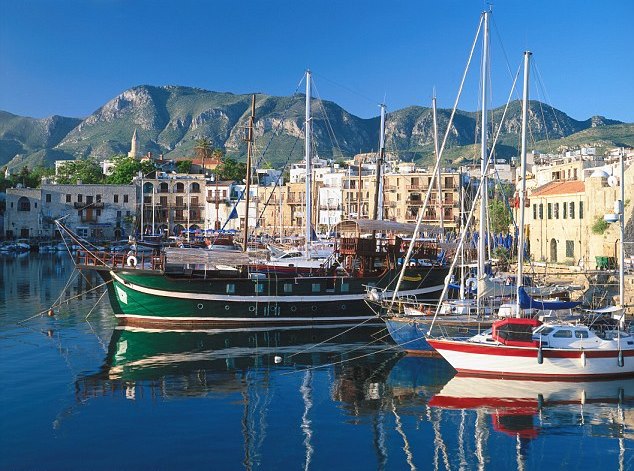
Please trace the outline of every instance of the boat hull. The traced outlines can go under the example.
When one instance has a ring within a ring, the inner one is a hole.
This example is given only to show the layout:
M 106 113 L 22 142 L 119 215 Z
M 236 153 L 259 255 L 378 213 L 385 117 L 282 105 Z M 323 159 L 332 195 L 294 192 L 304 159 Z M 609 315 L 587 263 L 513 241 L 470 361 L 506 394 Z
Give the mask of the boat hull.
M 426 338 L 429 334 L 429 330 L 432 325 L 433 316 L 412 318 L 398 317 L 385 318 L 384 321 L 392 339 L 406 351 L 411 354 L 429 355 L 437 354 Z M 445 316 L 438 317 L 434 323 L 433 332 L 440 333 L 454 337 L 467 337 L 475 335 L 490 327 L 493 322 L 486 320 L 478 321 L 466 316 Z
M 201 326 L 274 325 L 293 325 L 308 323 L 356 322 L 375 317 L 375 313 L 365 302 L 368 283 L 381 288 L 381 282 L 386 276 L 376 279 L 345 277 L 287 277 L 199 279 L 172 277 L 155 271 L 131 270 L 101 272 L 108 283 L 109 297 L 115 314 L 121 324 L 135 326 Z M 433 268 L 426 275 L 424 284 L 411 282 L 403 288 L 405 292 L 429 299 L 439 298 L 447 271 L 445 268 Z
M 619 351 L 612 349 L 583 350 L 573 349 L 543 348 L 541 354 L 543 362 L 539 363 L 539 349 L 535 347 L 513 347 L 502 345 L 489 345 L 472 342 L 432 339 L 428 339 L 428 343 L 450 363 L 453 368 L 463 375 L 489 376 L 502 378 L 521 379 L 572 380 L 609 378 L 634 375 L 634 349 L 622 350 L 622 366 L 619 366 Z

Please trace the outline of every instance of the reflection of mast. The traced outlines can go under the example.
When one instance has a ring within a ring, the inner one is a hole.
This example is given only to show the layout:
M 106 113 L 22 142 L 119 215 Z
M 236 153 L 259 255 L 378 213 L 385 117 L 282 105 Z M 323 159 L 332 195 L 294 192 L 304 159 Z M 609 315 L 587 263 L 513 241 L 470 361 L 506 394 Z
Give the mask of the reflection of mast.
M 385 469 L 387 462 L 387 451 L 385 443 L 385 435 L 384 422 L 385 414 L 384 412 L 385 402 L 381 400 L 381 406 L 378 412 L 373 415 L 373 422 L 372 420 L 374 436 L 374 447 L 377 454 L 377 469 Z
M 314 450 L 311 443 L 312 435 L 311 421 L 309 417 L 309 413 L 312 407 L 312 370 L 307 369 L 304 375 L 303 381 L 300 390 L 304 404 L 304 412 L 302 416 L 302 421 L 301 428 L 305 438 L 303 442 L 306 450 L 304 469 L 308 471 Z
M 393 396 L 391 400 L 392 411 L 395 417 L 395 429 L 403 439 L 404 444 L 403 447 L 406 456 L 406 460 L 409 466 L 412 471 L 416 470 L 416 467 L 413 462 L 413 456 L 411 452 L 410 447 L 409 441 L 406 435 L 403 430 L 402 425 L 401 419 L 397 412 Z
M 476 412 L 475 433 L 476 456 L 478 460 L 478 470 L 484 470 L 486 461 L 484 445 L 488 437 L 488 431 L 486 427 L 486 412 L 482 409 L 479 408 Z
M 442 413 L 441 409 L 434 409 L 438 417 L 433 417 L 432 410 L 429 406 L 426 406 L 427 410 L 427 420 L 432 423 L 432 427 L 434 432 L 434 469 L 439 470 L 438 461 L 438 454 L 441 453 L 445 469 L 451 469 L 446 446 L 440 432 L 440 422 L 442 418 Z

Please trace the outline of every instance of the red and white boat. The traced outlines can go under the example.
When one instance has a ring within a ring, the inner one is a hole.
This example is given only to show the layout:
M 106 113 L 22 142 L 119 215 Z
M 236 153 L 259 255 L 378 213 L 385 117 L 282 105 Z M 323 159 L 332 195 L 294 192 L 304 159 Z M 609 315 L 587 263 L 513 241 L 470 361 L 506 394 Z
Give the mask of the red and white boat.
M 608 330 L 599 335 L 585 325 L 566 323 L 542 323 L 536 319 L 516 318 L 508 318 L 494 323 L 491 330 L 467 339 L 427 339 L 428 343 L 441 355 L 461 374 L 507 378 L 524 378 L 544 380 L 559 379 L 566 380 L 595 379 L 634 375 L 634 335 L 618 330 Z

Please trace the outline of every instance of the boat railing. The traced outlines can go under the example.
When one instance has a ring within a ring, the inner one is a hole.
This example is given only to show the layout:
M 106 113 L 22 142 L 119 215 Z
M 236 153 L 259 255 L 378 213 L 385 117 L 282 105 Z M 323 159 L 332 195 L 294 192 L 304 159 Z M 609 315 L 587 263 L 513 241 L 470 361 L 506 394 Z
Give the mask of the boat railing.
M 164 255 L 157 255 L 150 253 L 138 253 L 134 254 L 117 252 L 78 250 L 75 255 L 75 264 L 81 268 L 100 269 L 108 270 L 111 269 L 130 269 L 163 270 L 165 265 Z

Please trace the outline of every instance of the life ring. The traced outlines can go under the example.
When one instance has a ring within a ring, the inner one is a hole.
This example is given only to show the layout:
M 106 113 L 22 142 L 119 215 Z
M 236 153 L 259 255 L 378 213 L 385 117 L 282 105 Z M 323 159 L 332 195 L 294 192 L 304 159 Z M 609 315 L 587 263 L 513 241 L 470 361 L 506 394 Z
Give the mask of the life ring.
M 475 291 L 476 288 L 477 290 L 477 279 L 474 277 L 472 277 L 467 279 L 465 284 L 466 286 L 469 291 Z
M 128 255 L 126 262 L 128 267 L 136 267 L 137 265 L 137 259 L 134 255 L 130 255 L 129 257 Z

